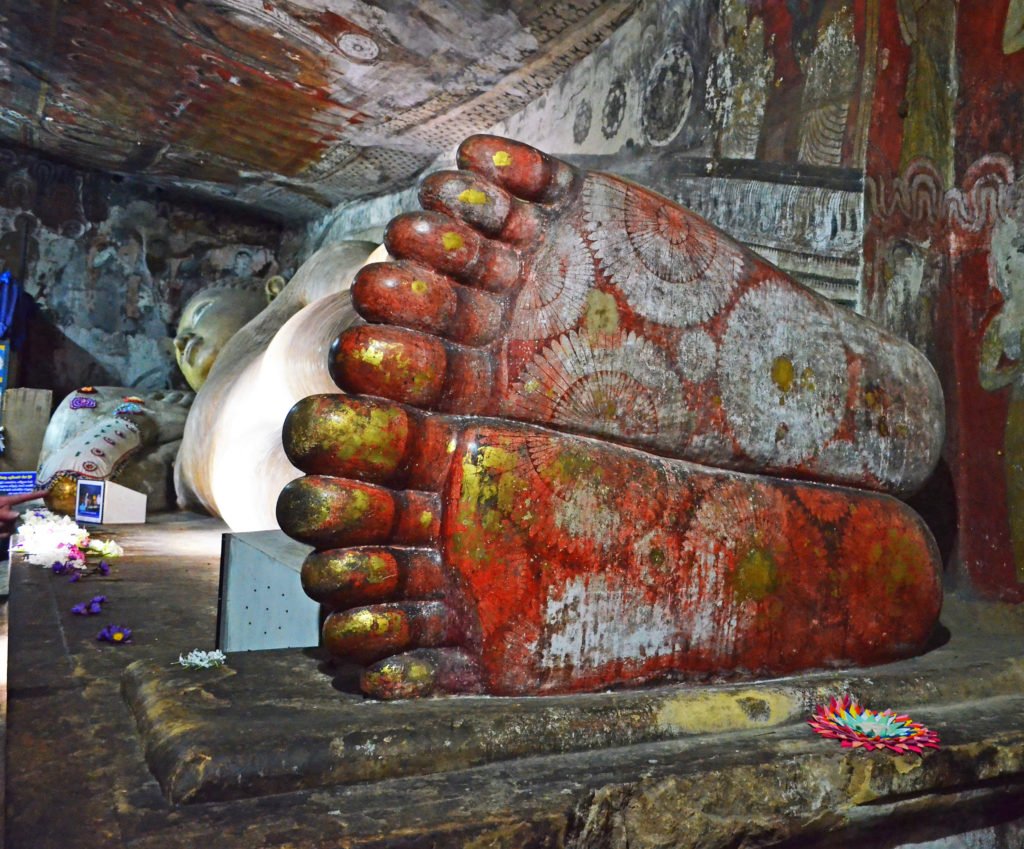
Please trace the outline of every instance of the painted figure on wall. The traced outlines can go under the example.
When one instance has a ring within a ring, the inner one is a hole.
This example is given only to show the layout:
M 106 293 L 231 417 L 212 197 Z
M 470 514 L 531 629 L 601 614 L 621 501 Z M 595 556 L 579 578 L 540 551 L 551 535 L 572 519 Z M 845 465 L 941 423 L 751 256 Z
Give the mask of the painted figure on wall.
M 1018 582 L 1024 583 L 1024 351 L 1022 345 L 1024 334 L 1024 187 L 1019 181 L 1011 187 L 1007 212 L 992 227 L 989 257 L 989 281 L 1001 297 L 1001 303 L 985 328 L 981 343 L 978 377 L 983 389 L 993 392 L 1009 387 L 1009 398 L 1002 446 L 1011 541 Z
M 759 15 L 751 14 L 747 4 L 732 0 L 722 2 L 721 17 L 724 43 L 716 53 L 709 73 L 708 92 L 710 109 L 717 132 L 717 154 L 723 158 L 752 159 L 756 157 L 768 90 L 773 78 L 773 63 L 766 50 L 764 21 Z
M 956 90 L 954 52 L 956 25 L 956 0 L 899 0 L 896 4 L 902 38 L 910 48 L 911 54 L 903 106 L 903 146 L 899 167 L 902 173 L 915 158 L 924 158 L 933 164 L 947 189 L 954 184 L 953 161 L 952 99 Z
M 778 674 L 820 666 L 875 663 L 920 651 L 928 641 L 941 601 L 936 549 L 920 518 L 884 493 L 907 494 L 924 482 L 938 458 L 943 436 L 942 395 L 934 371 L 920 352 L 854 314 L 823 301 L 698 217 L 635 184 L 575 169 L 524 144 L 480 135 L 462 143 L 458 171 L 433 174 L 421 186 L 424 212 L 399 216 L 384 238 L 393 261 L 365 266 L 352 288 L 355 308 L 368 323 L 342 332 L 331 353 L 332 376 L 350 396 L 319 394 L 297 404 L 285 422 L 284 448 L 306 476 L 286 485 L 277 504 L 283 530 L 316 548 L 302 569 L 306 592 L 333 611 L 324 625 L 325 643 L 335 654 L 365 664 L 364 691 L 384 698 L 437 692 L 558 693 L 678 676 L 724 673 Z

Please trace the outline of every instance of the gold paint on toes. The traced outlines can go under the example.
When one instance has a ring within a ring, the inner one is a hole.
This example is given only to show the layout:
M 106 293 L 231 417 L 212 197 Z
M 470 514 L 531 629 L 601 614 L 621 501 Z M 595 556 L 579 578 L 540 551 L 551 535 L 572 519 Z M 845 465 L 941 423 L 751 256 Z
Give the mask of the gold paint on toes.
M 464 241 L 461 235 L 455 232 L 449 231 L 442 234 L 442 244 L 445 250 L 452 252 L 459 250 L 464 246 Z
M 401 633 L 406 624 L 406 618 L 403 612 L 397 611 L 378 611 L 370 609 L 363 609 L 349 612 L 343 616 L 336 618 L 331 624 L 331 630 L 335 638 L 357 640 Z
M 437 672 L 433 664 L 421 658 L 406 657 L 401 659 L 392 658 L 382 661 L 372 670 L 367 670 L 363 676 L 364 689 L 377 693 L 398 697 L 409 698 L 428 695 L 436 688 Z
M 488 203 L 488 197 L 484 192 L 478 189 L 474 189 L 470 188 L 465 190 L 458 195 L 458 200 L 464 203 L 476 205 L 483 205 Z

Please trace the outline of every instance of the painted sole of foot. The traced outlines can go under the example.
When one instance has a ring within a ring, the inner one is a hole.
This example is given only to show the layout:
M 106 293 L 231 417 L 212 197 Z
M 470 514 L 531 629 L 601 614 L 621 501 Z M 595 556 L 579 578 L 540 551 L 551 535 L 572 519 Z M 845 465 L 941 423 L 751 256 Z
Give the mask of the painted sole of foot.
M 878 664 L 922 651 L 937 620 L 941 599 L 937 552 L 928 531 L 909 507 L 885 495 L 707 468 L 578 436 L 498 420 L 425 414 L 389 403 L 341 396 L 313 396 L 295 406 L 284 428 L 288 457 L 308 475 L 289 484 L 278 501 L 278 519 L 288 535 L 317 547 L 302 569 L 307 593 L 334 611 L 325 622 L 324 641 L 334 654 L 367 665 L 363 688 L 372 696 L 391 698 L 450 692 L 545 694 L 586 691 L 665 678 L 701 678 L 716 674 L 777 675 L 813 668 Z
M 474 136 L 460 146 L 460 171 L 439 172 L 425 180 L 420 194 L 425 211 L 397 217 L 389 226 L 385 242 L 396 261 L 363 268 L 353 288 L 354 306 L 371 324 L 342 333 L 332 353 L 332 375 L 342 389 L 437 411 L 498 416 L 599 437 L 707 465 L 850 485 L 906 495 L 919 487 L 935 466 L 942 446 L 944 411 L 939 379 L 922 353 L 864 318 L 824 300 L 696 215 L 651 191 L 609 175 L 581 172 L 526 145 L 490 136 Z

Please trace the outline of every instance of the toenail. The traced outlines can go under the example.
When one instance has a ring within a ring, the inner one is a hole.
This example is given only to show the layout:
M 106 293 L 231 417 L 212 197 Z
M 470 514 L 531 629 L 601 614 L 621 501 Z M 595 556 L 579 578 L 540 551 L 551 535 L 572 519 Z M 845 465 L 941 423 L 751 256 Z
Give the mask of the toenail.
M 457 196 L 460 202 L 476 205 L 483 205 L 488 202 L 488 198 L 485 193 L 477 189 L 466 189 Z
M 452 231 L 447 231 L 442 236 L 442 244 L 446 251 L 455 251 L 461 249 L 464 245 L 464 241 L 461 235 Z
M 422 280 L 413 280 L 410 284 L 410 289 L 416 294 L 421 295 L 428 291 L 428 284 Z
M 498 151 L 493 154 L 492 159 L 493 162 L 496 167 L 507 167 L 511 165 L 513 161 L 511 155 L 506 151 Z

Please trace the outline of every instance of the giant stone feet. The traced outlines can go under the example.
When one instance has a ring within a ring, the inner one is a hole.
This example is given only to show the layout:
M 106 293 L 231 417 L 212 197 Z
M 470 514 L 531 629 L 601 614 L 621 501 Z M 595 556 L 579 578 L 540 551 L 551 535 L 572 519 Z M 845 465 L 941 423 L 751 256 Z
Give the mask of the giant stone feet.
M 308 475 L 287 485 L 278 503 L 278 518 L 287 533 L 318 548 L 305 561 L 301 579 L 308 594 L 332 610 L 323 629 L 329 651 L 366 665 L 364 691 L 389 699 L 441 692 L 544 694 L 591 690 L 663 677 L 702 677 L 727 670 L 773 676 L 813 667 L 874 664 L 920 652 L 930 636 L 941 602 L 936 551 L 928 532 L 909 507 L 885 495 L 707 468 L 595 440 L 511 422 L 420 413 L 391 403 L 340 396 L 311 396 L 295 406 L 285 425 L 289 458 Z
M 586 691 L 653 680 L 728 674 L 773 675 L 837 665 L 867 665 L 907 656 L 924 649 L 938 617 L 941 594 L 936 546 L 914 512 L 885 493 L 911 493 L 931 472 L 942 442 L 942 396 L 934 372 L 920 352 L 855 315 L 823 301 L 695 215 L 637 186 L 607 175 L 586 174 L 519 143 L 476 135 L 459 148 L 461 171 L 436 173 L 422 185 L 423 212 L 394 219 L 385 238 L 394 261 L 365 267 L 353 285 L 354 306 L 369 323 L 342 333 L 331 352 L 331 375 L 352 396 L 315 395 L 295 405 L 285 425 L 284 442 L 289 459 L 306 474 L 281 492 L 277 517 L 285 532 L 316 547 L 302 569 L 305 591 L 331 611 L 324 625 L 325 643 L 334 654 L 365 665 L 364 691 L 390 699 L 449 692 L 540 694 Z
M 696 215 L 639 186 L 612 176 L 582 172 L 517 142 L 475 135 L 459 148 L 460 171 L 434 173 L 421 187 L 422 212 L 400 216 L 389 225 L 385 241 L 396 261 L 364 267 L 352 289 L 356 308 L 371 324 L 342 333 L 332 355 L 332 374 L 345 391 L 388 398 L 425 409 L 511 418 L 593 436 L 708 465 L 906 493 L 916 490 L 934 467 L 942 444 L 944 415 L 940 385 L 927 359 L 913 347 L 845 309 L 824 301 Z

